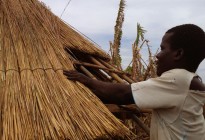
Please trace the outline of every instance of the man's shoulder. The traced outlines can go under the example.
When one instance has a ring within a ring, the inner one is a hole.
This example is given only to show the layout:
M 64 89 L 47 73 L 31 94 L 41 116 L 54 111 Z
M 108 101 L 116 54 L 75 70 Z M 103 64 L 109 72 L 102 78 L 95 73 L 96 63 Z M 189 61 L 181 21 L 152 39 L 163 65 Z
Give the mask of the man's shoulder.
M 194 77 L 191 82 L 190 86 L 190 90 L 196 90 L 201 91 L 205 91 L 205 86 L 202 82 L 198 77 Z
M 196 74 L 188 71 L 185 69 L 173 69 L 168 71 L 167 71 L 162 74 L 161 77 L 163 79 L 168 79 L 172 80 L 175 85 L 180 88 L 188 89 L 194 76 L 196 76 Z
M 169 75 L 179 75 L 184 76 L 188 74 L 195 74 L 185 69 L 181 69 L 177 68 L 176 69 L 172 69 L 167 71 L 162 74 L 162 76 Z
M 192 80 L 193 77 L 197 75 L 196 74 L 188 71 L 185 69 L 174 69 L 167 71 L 162 74 L 161 77 L 166 78 L 174 78 L 180 80 L 187 80 L 185 81 L 189 80 Z

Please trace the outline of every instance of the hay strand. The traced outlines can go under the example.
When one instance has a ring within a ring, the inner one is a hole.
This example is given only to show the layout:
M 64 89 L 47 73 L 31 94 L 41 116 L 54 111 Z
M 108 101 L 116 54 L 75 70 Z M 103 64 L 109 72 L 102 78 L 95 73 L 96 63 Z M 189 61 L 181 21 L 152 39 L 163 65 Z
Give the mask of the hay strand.
M 72 82 L 67 80 L 62 71 L 64 69 L 70 70 L 74 69 L 73 64 L 63 47 L 70 45 L 72 49 L 79 45 L 78 50 L 84 52 L 88 51 L 88 54 L 93 54 L 97 52 L 102 57 L 106 58 L 106 54 L 72 29 L 55 16 L 39 2 L 35 0 L 1 0 L 0 3 L 0 113 L 0 137 L 3 139 L 55 139 L 71 139 L 80 140 L 103 139 L 134 139 L 135 135 L 126 128 L 119 120 L 115 118 L 98 98 L 88 89 L 79 83 Z M 84 47 L 86 44 L 88 47 Z

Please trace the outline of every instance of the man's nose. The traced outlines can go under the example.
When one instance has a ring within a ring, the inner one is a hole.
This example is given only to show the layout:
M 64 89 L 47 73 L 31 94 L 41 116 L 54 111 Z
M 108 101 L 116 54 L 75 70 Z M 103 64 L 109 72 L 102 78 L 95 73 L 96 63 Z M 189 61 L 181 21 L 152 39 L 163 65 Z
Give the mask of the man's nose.
M 161 52 L 157 53 L 155 57 L 157 58 L 155 59 L 159 59 L 160 53 Z

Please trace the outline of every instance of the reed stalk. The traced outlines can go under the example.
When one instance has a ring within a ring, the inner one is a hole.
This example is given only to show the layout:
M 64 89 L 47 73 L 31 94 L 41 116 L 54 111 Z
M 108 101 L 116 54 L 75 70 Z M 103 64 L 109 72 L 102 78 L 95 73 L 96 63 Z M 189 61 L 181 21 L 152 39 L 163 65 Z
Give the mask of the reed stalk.
M 91 91 L 81 84 L 67 80 L 63 73 L 63 69 L 69 70 L 74 69 L 73 64 L 64 48 L 66 46 L 79 51 L 92 55 L 99 54 L 101 58 L 108 59 L 107 55 L 93 44 L 54 15 L 37 0 L 1 0 L 0 3 L 0 114 L 0 135 L 1 139 L 53 139 L 71 139 L 80 140 L 103 139 L 111 139 L 115 138 L 122 139 L 134 139 L 135 135 L 131 132 L 117 119 L 113 116 L 105 106 Z

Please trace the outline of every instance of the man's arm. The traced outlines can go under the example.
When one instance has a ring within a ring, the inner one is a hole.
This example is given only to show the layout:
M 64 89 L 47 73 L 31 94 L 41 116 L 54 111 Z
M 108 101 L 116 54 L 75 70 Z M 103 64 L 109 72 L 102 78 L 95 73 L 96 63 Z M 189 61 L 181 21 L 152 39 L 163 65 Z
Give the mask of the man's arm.
M 131 87 L 132 86 L 128 84 L 116 83 L 112 83 L 104 82 L 97 80 L 92 79 L 76 71 L 64 71 L 64 75 L 66 75 L 69 80 L 77 81 L 85 85 L 86 86 L 95 93 L 95 95 L 101 99 L 102 101 L 106 101 L 107 103 L 116 104 L 133 104 L 134 102 L 132 95 Z

